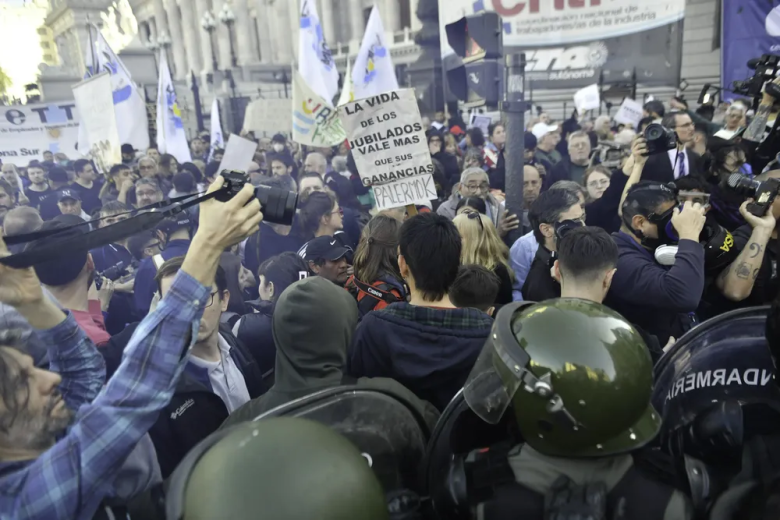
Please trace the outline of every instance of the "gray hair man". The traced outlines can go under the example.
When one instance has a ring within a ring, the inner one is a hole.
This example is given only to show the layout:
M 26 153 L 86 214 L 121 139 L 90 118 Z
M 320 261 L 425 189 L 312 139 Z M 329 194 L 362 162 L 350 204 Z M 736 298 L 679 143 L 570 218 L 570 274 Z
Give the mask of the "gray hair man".
M 582 183 L 586 171 L 590 163 L 591 145 L 589 135 L 583 131 L 574 131 L 567 138 L 569 157 L 563 159 L 553 167 L 552 171 L 545 178 L 544 187 L 545 189 L 556 182 L 564 180 L 568 180 Z

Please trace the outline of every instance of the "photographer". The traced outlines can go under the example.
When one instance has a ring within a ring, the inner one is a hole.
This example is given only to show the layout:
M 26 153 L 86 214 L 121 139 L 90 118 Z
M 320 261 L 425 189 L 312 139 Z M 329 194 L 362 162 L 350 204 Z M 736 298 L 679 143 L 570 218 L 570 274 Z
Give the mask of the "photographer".
M 200 205 L 203 220 L 191 252 L 157 309 L 140 324 L 127 349 L 126 357 L 115 375 L 105 385 L 105 369 L 100 355 L 69 313 L 64 313 L 43 295 L 39 281 L 33 269 L 13 269 L 0 264 L 0 302 L 13 306 L 27 319 L 47 345 L 52 372 L 34 368 L 29 357 L 22 353 L 25 345 L 15 342 L 10 331 L 4 331 L 0 355 L 0 366 L 5 375 L 0 420 L 4 426 L 0 432 L 0 510 L 5 518 L 36 520 L 92 519 L 107 497 L 113 497 L 131 476 L 121 471 L 123 463 L 168 403 L 189 357 L 188 353 L 210 293 L 221 252 L 255 231 L 262 217 L 259 201 L 249 201 L 252 194 L 249 185 L 226 204 L 211 200 Z M 5 245 L 0 239 L 0 255 L 7 256 Z M 218 180 L 210 190 L 221 188 L 222 181 Z M 119 517 L 105 511 L 107 518 Z
M 641 182 L 628 189 L 622 208 L 622 224 L 620 232 L 613 235 L 620 251 L 617 269 L 606 303 L 629 320 L 658 337 L 660 344 L 666 344 L 670 337 L 679 337 L 695 323 L 694 313 L 700 302 L 704 287 L 704 250 L 698 241 L 705 222 L 704 210 L 700 204 L 685 203 L 680 211 L 675 192 L 666 186 L 651 182 Z M 675 239 L 667 234 L 670 223 L 679 239 L 674 265 L 664 266 L 655 261 L 654 252 L 659 246 L 673 243 Z
M 741 137 L 749 153 L 752 172 L 761 172 L 769 162 L 775 160 L 777 154 L 780 150 L 780 134 L 777 124 L 780 118 L 776 118 L 772 129 L 764 139 L 767 123 L 771 114 L 775 111 L 774 107 L 776 100 L 774 96 L 766 91 L 765 85 L 761 100 L 754 117 Z M 776 86 L 780 86 L 780 78 L 776 78 L 771 82 Z
M 641 179 L 665 183 L 671 182 L 680 177 L 693 174 L 702 174 L 701 157 L 687 146 L 694 140 L 695 126 L 689 115 L 684 112 L 666 113 L 661 124 L 666 128 L 675 131 L 677 138 L 677 147 L 666 152 L 652 155 L 648 158 Z
M 745 201 L 740 207 L 740 212 L 748 224 L 733 231 L 734 247 L 740 251 L 739 256 L 716 278 L 716 284 L 719 291 L 729 302 L 741 302 L 739 306 L 753 306 L 769 304 L 778 292 L 776 268 L 777 262 L 777 239 L 776 220 L 780 215 L 780 200 L 776 199 L 763 217 L 758 217 L 747 211 L 747 206 L 750 201 Z M 780 178 L 780 170 L 774 170 L 760 176 L 763 180 Z

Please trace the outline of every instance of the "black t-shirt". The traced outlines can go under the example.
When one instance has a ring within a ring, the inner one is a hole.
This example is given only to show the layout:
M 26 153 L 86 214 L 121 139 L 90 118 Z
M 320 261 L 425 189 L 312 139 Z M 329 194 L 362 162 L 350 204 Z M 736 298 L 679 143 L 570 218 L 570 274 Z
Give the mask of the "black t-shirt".
M 41 201 L 51 196 L 54 191 L 48 187 L 43 191 L 34 191 L 28 188 L 25 193 L 30 202 L 29 201 L 29 206 L 41 211 Z
M 43 193 L 42 191 L 39 195 L 39 211 L 43 220 L 50 220 L 61 214 L 58 203 L 60 192 L 63 189 L 69 188 L 69 186 L 65 186 L 65 187 Z M 32 206 L 32 199 L 31 195 L 36 192 L 29 191 L 26 195 L 30 198 Z
M 70 185 L 70 189 L 77 191 L 80 195 L 82 204 L 82 208 L 87 214 L 91 215 L 94 210 L 101 207 L 102 203 L 99 196 L 102 186 L 98 181 L 94 181 L 91 188 L 86 188 L 75 182 Z
M 498 263 L 493 271 L 499 279 L 500 283 L 499 290 L 495 302 L 496 305 L 504 305 L 513 302 L 512 287 L 512 279 L 507 268 L 504 264 Z
M 552 277 L 550 272 L 551 254 L 544 246 L 540 245 L 529 271 L 528 275 L 522 289 L 523 300 L 537 302 L 555 298 L 560 298 L 561 294 L 561 288 L 559 283 Z
M 736 308 L 765 305 L 771 303 L 777 295 L 780 287 L 777 264 L 779 243 L 777 239 L 771 239 L 766 246 L 762 263 L 756 276 L 752 291 L 746 299 L 740 302 L 730 302 L 721 295 L 719 309 L 729 310 Z M 753 229 L 750 225 L 745 225 L 738 228 L 733 232 L 734 243 L 739 253 L 747 246 Z

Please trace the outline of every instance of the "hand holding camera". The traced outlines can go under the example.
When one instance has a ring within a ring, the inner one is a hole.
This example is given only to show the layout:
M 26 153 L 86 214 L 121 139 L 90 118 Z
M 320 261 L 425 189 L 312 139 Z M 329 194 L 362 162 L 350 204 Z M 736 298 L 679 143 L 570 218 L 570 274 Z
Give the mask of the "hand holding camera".
M 754 203 L 753 199 L 748 199 L 742 203 L 739 209 L 740 213 L 746 221 L 754 229 L 761 229 L 771 234 L 776 225 L 776 220 L 772 212 L 772 207 L 770 204 L 766 209 L 766 213 L 760 217 L 755 215 L 748 210 L 748 205 Z
M 647 140 L 642 136 L 637 136 L 634 140 L 632 144 L 631 150 L 631 154 L 634 160 L 634 164 L 639 164 L 643 165 L 647 162 L 648 155 Z
M 256 232 L 263 217 L 260 201 L 254 197 L 255 191 L 251 184 L 246 183 L 234 194 L 230 193 L 228 201 L 221 202 L 217 199 L 210 199 L 200 204 L 200 224 L 194 239 L 203 239 L 205 243 L 212 244 L 222 251 Z M 221 189 L 227 180 L 222 176 L 218 176 L 208 189 L 210 193 Z
M 699 238 L 706 222 L 705 211 L 701 204 L 688 202 L 684 203 L 682 210 L 675 208 L 671 220 L 672 225 L 677 232 L 680 240 L 687 239 L 695 242 L 699 242 Z
M 774 80 L 766 83 L 763 91 L 761 104 L 766 105 L 771 105 L 774 103 L 775 99 L 780 98 L 780 78 L 775 78 Z

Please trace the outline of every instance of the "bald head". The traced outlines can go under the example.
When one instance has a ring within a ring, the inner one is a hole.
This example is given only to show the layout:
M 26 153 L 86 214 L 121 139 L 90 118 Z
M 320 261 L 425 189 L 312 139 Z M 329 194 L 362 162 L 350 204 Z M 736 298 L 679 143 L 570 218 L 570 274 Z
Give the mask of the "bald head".
M 327 169 L 327 161 L 324 155 L 320 153 L 316 152 L 312 152 L 307 155 L 304 166 L 306 172 L 314 172 L 318 173 L 323 178 Z

